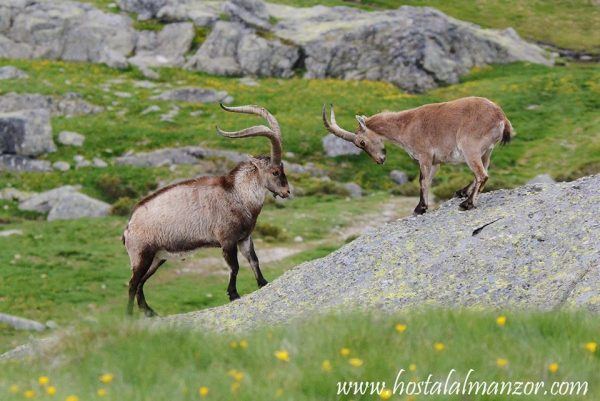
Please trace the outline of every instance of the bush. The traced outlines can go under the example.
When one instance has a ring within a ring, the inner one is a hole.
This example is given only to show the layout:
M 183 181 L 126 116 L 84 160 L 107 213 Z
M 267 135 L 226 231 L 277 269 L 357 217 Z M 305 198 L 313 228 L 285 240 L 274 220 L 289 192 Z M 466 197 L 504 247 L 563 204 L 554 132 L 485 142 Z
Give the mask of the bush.
M 101 176 L 100 176 L 96 184 L 97 187 L 102 193 L 109 201 L 114 202 L 120 199 L 125 197 L 130 198 L 134 198 L 138 195 L 134 188 L 129 185 L 124 183 L 120 177 L 112 175 L 106 174 Z
M 113 205 L 111 210 L 111 214 L 119 216 L 129 216 L 132 210 L 136 203 L 134 199 L 127 197 L 122 197 L 117 200 Z
M 314 180 L 307 185 L 302 192 L 302 195 L 307 196 L 332 195 L 343 197 L 350 196 L 349 191 L 342 185 L 334 181 L 322 180 Z
M 390 191 L 393 195 L 408 196 L 420 196 L 420 186 L 419 182 L 417 177 L 417 179 L 398 186 Z
M 254 232 L 256 236 L 261 238 L 268 242 L 283 241 L 287 239 L 287 235 L 281 227 L 268 223 L 260 222 L 256 226 Z

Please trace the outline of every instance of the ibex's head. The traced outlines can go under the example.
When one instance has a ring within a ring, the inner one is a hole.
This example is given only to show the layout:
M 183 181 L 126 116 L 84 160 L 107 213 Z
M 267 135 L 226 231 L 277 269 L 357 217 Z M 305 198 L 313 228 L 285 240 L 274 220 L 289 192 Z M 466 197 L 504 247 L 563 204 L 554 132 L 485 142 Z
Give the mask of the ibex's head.
M 386 152 L 383 138 L 367 127 L 365 116 L 356 116 L 358 123 L 358 127 L 355 133 L 345 130 L 337 125 L 334 112 L 333 105 L 331 105 L 331 121 L 328 121 L 326 115 L 326 108 L 324 104 L 322 112 L 323 121 L 326 128 L 329 132 L 347 141 L 352 143 L 359 148 L 364 150 L 377 164 L 384 164 L 386 157 Z
M 270 128 L 262 125 L 251 127 L 240 131 L 232 132 L 223 131 L 217 127 L 217 130 L 220 135 L 231 138 L 239 138 L 257 136 L 263 136 L 268 138 L 271 142 L 271 157 L 256 157 L 252 160 L 254 164 L 258 169 L 265 183 L 266 188 L 275 196 L 286 198 L 290 196 L 289 186 L 281 159 L 282 155 L 282 150 L 281 131 L 278 123 L 274 116 L 269 113 L 265 108 L 253 105 L 234 107 L 228 107 L 221 104 L 222 108 L 227 111 L 250 114 L 255 114 L 263 117 L 268 121 Z

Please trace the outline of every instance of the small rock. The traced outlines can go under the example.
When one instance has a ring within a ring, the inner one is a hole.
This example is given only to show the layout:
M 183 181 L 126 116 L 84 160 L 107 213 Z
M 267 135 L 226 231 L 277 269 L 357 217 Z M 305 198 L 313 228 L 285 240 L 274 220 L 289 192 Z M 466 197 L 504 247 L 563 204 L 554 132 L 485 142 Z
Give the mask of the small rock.
M 145 78 L 152 79 L 158 79 L 160 78 L 160 74 L 148 67 L 147 66 L 139 65 L 138 67 L 140 71 Z
M 328 157 L 335 157 L 343 155 L 359 155 L 362 151 L 352 143 L 346 141 L 332 134 L 329 134 L 322 138 L 322 145 Z
M 101 159 L 96 157 L 97 158 L 94 158 L 92 162 L 94 167 L 101 168 L 106 168 L 108 165 L 105 161 Z
M 0 190 L 0 200 L 13 200 L 21 202 L 26 200 L 37 194 L 36 193 L 23 191 L 11 187 L 7 187 Z
M 394 181 L 397 185 L 402 185 L 408 182 L 409 180 L 407 175 L 405 172 L 397 170 L 392 170 L 389 175 L 393 182 Z
M 243 77 L 239 79 L 239 83 L 242 85 L 254 87 L 259 86 L 259 84 L 256 80 L 251 77 Z
M 112 206 L 106 203 L 92 198 L 77 192 L 72 192 L 66 194 L 59 199 L 50 211 L 47 217 L 48 221 L 59 220 L 68 220 L 86 217 L 100 217 L 107 216 L 110 212 Z
M 190 116 L 195 117 L 202 115 L 204 112 L 201 110 L 195 110 L 197 111 L 190 112 Z
M 156 105 L 151 105 L 142 111 L 140 114 L 143 115 L 160 111 L 160 107 Z
M 28 78 L 28 74 L 21 70 L 13 66 L 3 66 L 5 67 L 0 67 L 0 80 L 15 79 L 23 79 Z
M 11 171 L 52 171 L 51 162 L 44 160 L 38 160 L 18 155 L 8 154 L 0 154 L 0 171 L 4 170 Z
M 303 242 L 304 240 L 302 236 L 297 236 L 295 237 L 294 238 L 294 242 L 299 243 Z
M 174 122 L 175 117 L 179 114 L 179 108 L 176 106 L 174 104 L 169 112 L 160 116 L 160 121 L 169 122 Z
M 159 100 L 164 100 L 179 101 L 197 103 L 214 103 L 224 101 L 228 98 L 228 93 L 224 91 L 218 91 L 208 88 L 186 87 L 188 88 L 183 88 L 166 91 L 157 96 L 152 97 L 152 99 Z
M 531 104 L 526 107 L 527 110 L 534 110 L 539 108 L 541 106 L 537 104 Z
M 63 131 L 59 133 L 58 142 L 64 145 L 80 147 L 83 146 L 85 140 L 85 136 L 81 134 L 74 132 L 67 131 Z
M 91 162 L 86 159 L 85 158 L 84 156 L 80 155 L 75 155 L 74 158 L 73 158 L 76 163 L 75 167 L 78 169 L 78 168 L 87 167 L 91 165 Z
M 22 230 L 17 229 L 14 229 L 10 230 L 6 230 L 0 231 L 0 237 L 6 237 L 14 235 L 21 235 L 23 234 Z
M 116 91 L 118 92 L 114 92 L 114 95 L 120 98 L 128 98 L 132 97 L 132 94 L 128 92 L 124 92 Z
M 52 164 L 52 166 L 55 170 L 62 171 L 68 171 L 70 168 L 70 164 L 64 161 L 57 161 Z
M 141 81 L 134 81 L 133 85 L 138 88 L 151 89 L 156 87 L 157 85 L 157 84 L 150 81 L 143 80 Z
M 357 198 L 362 196 L 362 189 L 358 184 L 354 183 L 345 183 L 343 186 L 349 193 L 352 198 Z
M 52 207 L 58 202 L 58 200 L 67 194 L 76 192 L 81 188 L 78 186 L 63 186 L 48 191 L 37 194 L 19 203 L 19 209 L 21 210 L 36 211 L 42 213 L 49 212 Z
M 528 186 L 530 184 L 553 184 L 557 182 L 548 174 L 543 174 L 535 177 L 527 182 Z

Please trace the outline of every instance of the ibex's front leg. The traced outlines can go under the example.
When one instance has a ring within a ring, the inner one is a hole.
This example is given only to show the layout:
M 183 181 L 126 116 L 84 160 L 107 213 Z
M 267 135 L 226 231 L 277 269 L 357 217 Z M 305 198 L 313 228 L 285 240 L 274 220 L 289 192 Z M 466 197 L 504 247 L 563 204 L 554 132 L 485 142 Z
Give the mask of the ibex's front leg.
M 228 286 L 227 291 L 230 301 L 232 301 L 240 298 L 239 293 L 238 295 L 236 284 L 239 267 L 237 255 L 237 249 L 235 245 L 231 246 L 223 246 L 223 256 L 230 269 L 229 283 Z
M 432 178 L 436 171 L 438 166 L 431 163 L 431 160 L 419 160 L 420 170 L 420 200 L 417 206 L 414 211 L 415 214 L 424 214 L 428 208 L 429 189 L 431 182 Z
M 238 246 L 240 251 L 248 261 L 253 271 L 259 288 L 261 288 L 267 284 L 268 284 L 267 280 L 263 276 L 259 266 L 259 262 L 256 254 L 254 248 L 253 242 L 250 236 L 249 237 L 239 242 Z

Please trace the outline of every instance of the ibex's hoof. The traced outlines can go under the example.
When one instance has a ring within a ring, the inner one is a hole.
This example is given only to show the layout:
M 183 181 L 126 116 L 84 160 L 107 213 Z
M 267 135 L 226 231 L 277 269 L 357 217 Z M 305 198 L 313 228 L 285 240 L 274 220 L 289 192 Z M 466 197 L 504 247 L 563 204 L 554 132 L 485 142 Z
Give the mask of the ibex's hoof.
M 144 311 L 145 316 L 150 318 L 158 316 L 158 315 L 155 311 L 151 309 L 148 309 Z
M 232 302 L 238 299 L 240 299 L 240 295 L 237 293 L 232 293 L 234 294 L 229 294 L 229 298 L 230 302 Z
M 423 214 L 427 211 L 427 207 L 422 205 L 418 205 L 414 210 L 414 214 L 418 215 L 422 215 Z
M 462 210 L 470 210 L 475 208 L 475 206 L 471 201 L 467 200 L 461 203 L 460 202 L 459 208 Z
M 467 196 L 468 195 L 466 191 L 461 190 L 454 192 L 454 198 L 463 198 Z
M 268 283 L 269 285 L 268 281 L 264 280 L 265 281 L 258 282 L 258 287 L 261 288 L 267 285 Z

